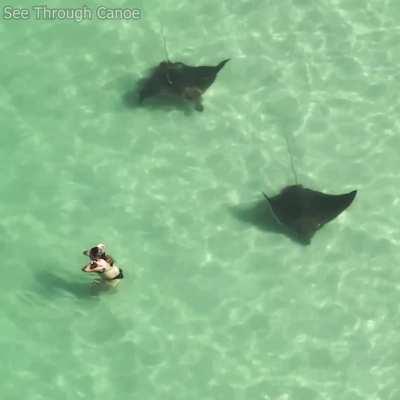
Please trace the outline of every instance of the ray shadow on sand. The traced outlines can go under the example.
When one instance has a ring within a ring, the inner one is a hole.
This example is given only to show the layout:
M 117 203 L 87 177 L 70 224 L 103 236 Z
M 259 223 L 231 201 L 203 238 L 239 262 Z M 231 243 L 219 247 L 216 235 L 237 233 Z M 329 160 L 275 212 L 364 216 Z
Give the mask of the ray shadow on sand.
M 146 108 L 150 109 L 167 111 L 176 110 L 182 111 L 186 115 L 192 115 L 195 111 L 191 105 L 186 101 L 175 96 L 155 96 L 147 99 L 141 103 L 139 95 L 143 87 L 152 73 L 154 69 L 150 69 L 144 74 L 144 78 L 137 80 L 132 86 L 134 87 L 122 94 L 122 101 L 125 106 L 130 109 Z
M 235 206 L 230 206 L 229 209 L 230 213 L 238 220 L 247 224 L 255 226 L 258 229 L 262 231 L 267 232 L 284 235 L 288 237 L 293 241 L 306 247 L 307 243 L 303 242 L 300 238 L 278 221 L 273 214 L 271 208 L 266 200 L 259 200 L 255 202 L 242 204 Z
M 84 282 L 80 279 L 68 279 L 58 274 L 44 270 L 35 273 L 35 278 L 39 286 L 39 289 L 42 294 L 50 297 L 61 295 L 63 292 L 78 298 L 93 298 L 108 290 L 104 285 L 94 285 L 89 282 Z

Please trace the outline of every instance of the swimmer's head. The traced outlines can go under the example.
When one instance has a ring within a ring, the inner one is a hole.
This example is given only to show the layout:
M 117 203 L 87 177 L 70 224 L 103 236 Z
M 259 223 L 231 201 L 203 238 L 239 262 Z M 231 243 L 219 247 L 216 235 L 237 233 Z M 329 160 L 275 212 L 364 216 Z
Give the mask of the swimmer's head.
M 105 245 L 101 243 L 94 247 L 93 247 L 89 250 L 84 251 L 84 254 L 88 256 L 91 260 L 95 260 L 100 258 L 105 255 Z

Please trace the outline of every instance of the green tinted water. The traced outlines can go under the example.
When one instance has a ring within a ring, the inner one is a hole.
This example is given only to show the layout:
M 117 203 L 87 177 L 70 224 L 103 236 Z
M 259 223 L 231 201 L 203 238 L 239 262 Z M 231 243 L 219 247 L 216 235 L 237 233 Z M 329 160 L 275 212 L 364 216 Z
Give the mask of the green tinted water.
M 134 6 L 143 9 L 142 21 L 87 21 L 83 22 L 1 21 L 0 161 L 1 165 L 0 244 L 3 256 L 0 298 L 0 399 L 49 399 L 294 400 L 332 399 L 349 400 L 399 400 L 399 216 L 399 113 L 400 5 L 396 0 L 340 1 L 195 1 L 109 1 L 108 7 Z M 317 233 L 310 247 L 303 247 L 263 225 L 262 190 L 272 194 L 293 181 L 285 138 L 289 138 L 301 183 L 333 194 L 359 189 L 357 199 L 348 211 Z M 191 64 L 214 64 L 228 57 L 232 58 L 204 98 L 205 113 L 185 113 L 178 109 L 128 108 L 122 99 L 146 70 L 164 58 L 160 24 L 164 24 L 170 58 Z M 80 251 L 103 240 L 127 276 L 116 292 L 93 296 L 88 289 L 90 278 L 79 271 L 86 261 Z M 66 2 L 52 1 L 49 6 L 67 7 Z M 78 2 L 68 2 L 68 6 L 83 6 Z

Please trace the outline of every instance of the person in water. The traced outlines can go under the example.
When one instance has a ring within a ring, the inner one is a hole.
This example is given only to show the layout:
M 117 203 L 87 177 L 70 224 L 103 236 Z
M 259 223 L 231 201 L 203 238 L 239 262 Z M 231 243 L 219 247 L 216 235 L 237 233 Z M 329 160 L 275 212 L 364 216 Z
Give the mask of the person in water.
M 90 262 L 82 268 L 82 271 L 90 273 L 96 273 L 100 275 L 100 281 L 106 282 L 112 286 L 116 286 L 123 277 L 123 273 L 122 269 L 118 267 L 114 262 L 114 260 L 111 256 L 106 254 L 105 248 L 104 244 L 101 243 L 94 247 L 93 246 L 90 250 L 86 250 L 82 253 L 90 258 Z

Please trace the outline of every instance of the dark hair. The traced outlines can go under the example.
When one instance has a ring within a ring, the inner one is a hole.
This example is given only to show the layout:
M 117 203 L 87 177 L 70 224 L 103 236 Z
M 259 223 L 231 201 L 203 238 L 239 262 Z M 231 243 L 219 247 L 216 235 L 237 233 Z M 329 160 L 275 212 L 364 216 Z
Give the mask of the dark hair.
M 99 258 L 103 256 L 104 252 L 103 250 L 96 246 L 94 247 L 92 247 L 89 251 L 89 257 L 93 259 Z

